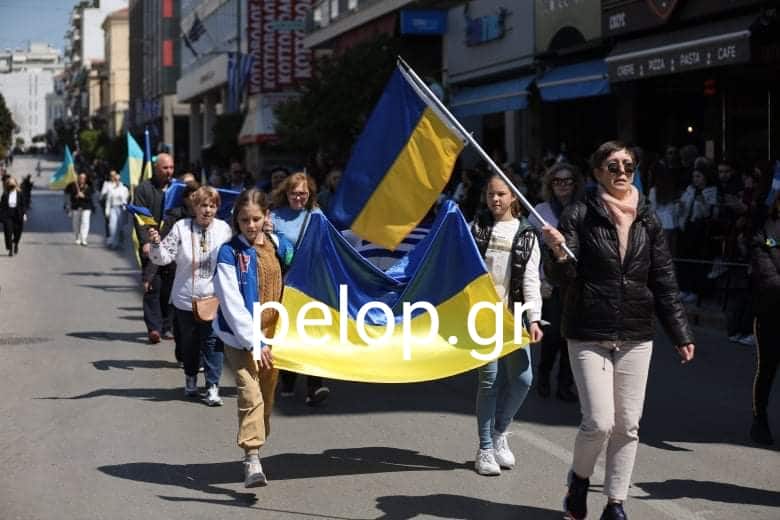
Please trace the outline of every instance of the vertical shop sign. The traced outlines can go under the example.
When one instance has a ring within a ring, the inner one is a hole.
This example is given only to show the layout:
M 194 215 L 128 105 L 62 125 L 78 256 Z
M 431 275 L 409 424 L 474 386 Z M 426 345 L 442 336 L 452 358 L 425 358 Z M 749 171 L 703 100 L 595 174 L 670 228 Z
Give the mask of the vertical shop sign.
M 247 31 L 248 51 L 254 58 L 252 69 L 249 76 L 249 94 L 265 93 L 286 91 L 292 89 L 303 80 L 312 78 L 312 52 L 303 46 L 305 17 L 311 6 L 311 0 L 247 0 Z

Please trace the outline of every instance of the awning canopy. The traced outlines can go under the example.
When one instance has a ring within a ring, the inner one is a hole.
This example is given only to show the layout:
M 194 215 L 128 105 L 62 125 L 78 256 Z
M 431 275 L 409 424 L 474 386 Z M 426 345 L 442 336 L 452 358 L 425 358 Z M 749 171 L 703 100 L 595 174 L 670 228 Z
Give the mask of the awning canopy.
M 450 107 L 456 117 L 467 117 L 523 109 L 527 107 L 528 88 L 535 76 L 531 75 L 526 77 L 490 84 L 464 88 L 455 94 L 450 103 Z
M 609 77 L 612 82 L 625 81 L 719 66 L 748 62 L 750 58 L 750 26 L 755 20 L 755 15 L 738 18 L 619 43 L 615 47 L 606 60 L 609 70 Z
M 605 95 L 610 94 L 610 88 L 607 70 L 607 64 L 602 60 L 589 61 L 556 67 L 542 75 L 537 81 L 538 86 L 542 100 L 547 101 L 560 101 L 586 97 Z

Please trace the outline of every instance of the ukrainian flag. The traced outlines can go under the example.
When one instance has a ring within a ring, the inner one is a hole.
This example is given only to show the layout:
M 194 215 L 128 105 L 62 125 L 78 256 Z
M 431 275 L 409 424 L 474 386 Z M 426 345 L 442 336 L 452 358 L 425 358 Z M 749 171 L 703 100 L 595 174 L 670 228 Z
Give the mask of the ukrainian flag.
M 73 159 L 69 148 L 66 144 L 63 163 L 61 165 L 51 178 L 49 184 L 49 188 L 52 190 L 63 190 L 70 184 L 77 181 Z
M 139 146 L 128 130 L 127 135 L 127 159 L 120 173 L 121 182 L 131 188 L 138 185 L 141 182 L 144 154 Z
M 215 188 L 220 195 L 221 203 L 217 213 L 218 218 L 229 222 L 231 217 L 234 204 L 240 193 L 239 191 L 220 188 Z M 166 214 L 169 210 L 183 205 L 182 195 L 186 184 L 175 179 L 169 186 L 164 195 L 164 206 L 163 213 Z
M 394 72 L 354 149 L 332 201 L 329 215 L 339 227 L 349 227 L 360 237 L 393 251 L 406 235 L 421 221 L 446 185 L 457 157 L 464 146 L 464 137 L 419 89 L 411 78 L 399 67 Z
M 158 224 L 151 213 L 149 209 L 145 207 L 132 204 L 128 204 L 126 208 L 135 218 L 140 225 L 145 226 L 157 226 Z
M 461 213 L 450 201 L 439 214 L 430 233 L 409 253 L 408 260 L 395 272 L 382 272 L 357 253 L 322 215 L 313 214 L 286 279 L 282 302 L 289 317 L 289 326 L 285 335 L 280 319 L 273 347 L 275 366 L 282 369 L 334 379 L 381 383 L 406 383 L 438 379 L 471 370 L 485 363 L 485 358 L 496 349 L 496 342 L 483 347 L 472 340 L 467 327 L 467 317 L 472 306 L 480 302 L 496 303 L 500 300 Z M 500 308 L 502 341 L 498 343 L 498 354 L 502 356 L 528 344 L 527 335 L 523 331 L 519 345 L 514 342 L 514 320 L 508 309 L 502 304 Z M 403 303 L 428 302 L 435 308 L 439 320 L 438 333 L 431 335 L 431 314 L 423 310 L 410 313 L 411 319 L 407 321 L 407 336 L 415 340 L 408 343 L 408 359 L 404 359 Z M 481 338 L 494 337 L 497 321 L 493 312 L 481 311 L 474 322 L 476 331 Z M 374 307 L 365 314 L 364 334 L 370 341 L 364 341 L 358 334 L 360 308 L 368 302 L 381 302 L 389 307 L 393 317 Z M 324 303 L 326 310 L 307 311 L 306 318 L 321 322 L 298 331 L 296 318 L 306 306 L 317 302 Z M 348 286 L 348 298 L 340 300 L 340 285 Z M 472 348 L 483 360 L 472 355 Z

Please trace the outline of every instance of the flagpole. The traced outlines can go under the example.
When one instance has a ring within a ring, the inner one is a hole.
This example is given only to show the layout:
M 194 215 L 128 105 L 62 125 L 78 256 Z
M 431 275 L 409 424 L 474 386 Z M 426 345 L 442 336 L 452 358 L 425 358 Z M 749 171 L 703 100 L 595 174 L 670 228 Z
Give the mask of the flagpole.
M 504 181 L 526 209 L 532 215 L 544 226 L 549 225 L 546 221 L 534 208 L 526 198 L 508 177 L 505 173 L 485 151 L 469 132 L 462 125 L 457 119 L 438 98 L 425 83 L 405 61 L 402 57 L 398 56 L 398 63 L 409 75 L 417 87 L 423 91 L 431 102 L 433 102 L 436 106 L 458 130 L 488 164 L 495 173 Z M 572 260 L 576 261 L 576 257 L 571 251 L 565 243 L 562 246 L 564 251 Z

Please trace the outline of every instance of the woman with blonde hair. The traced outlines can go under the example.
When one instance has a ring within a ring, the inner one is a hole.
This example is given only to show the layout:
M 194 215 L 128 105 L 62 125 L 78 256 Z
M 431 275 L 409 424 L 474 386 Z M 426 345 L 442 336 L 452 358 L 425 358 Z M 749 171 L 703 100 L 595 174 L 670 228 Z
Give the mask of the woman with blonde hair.
M 176 222 L 162 241 L 159 232 L 153 228 L 148 229 L 151 246 L 150 259 L 155 265 L 166 265 L 172 262 L 177 263 L 171 296 L 177 324 L 177 340 L 181 346 L 185 376 L 185 395 L 190 398 L 198 395 L 197 379 L 201 355 L 205 371 L 206 389 L 205 403 L 211 407 L 223 404 L 219 394 L 219 385 L 223 362 L 223 348 L 212 327 L 212 320 L 206 321 L 193 312 L 193 300 L 215 295 L 213 281 L 218 252 L 221 245 L 231 239 L 232 233 L 229 225 L 216 217 L 220 202 L 220 195 L 213 187 L 205 186 L 197 189 L 190 197 L 194 217 L 182 219 Z
M 323 214 L 317 203 L 317 188 L 316 183 L 312 177 L 304 172 L 297 172 L 285 178 L 271 194 L 271 220 L 274 232 L 284 237 L 297 248 L 305 232 L 312 213 Z M 329 388 L 323 385 L 322 377 L 308 376 L 306 403 L 313 406 L 327 399 L 330 392 Z M 294 395 L 296 374 L 291 372 L 281 372 L 282 386 L 281 395 L 286 397 Z

